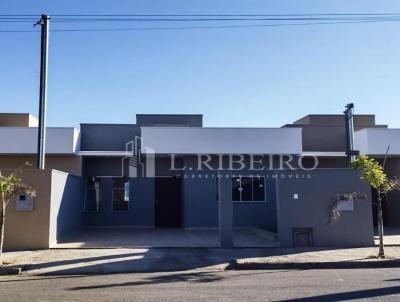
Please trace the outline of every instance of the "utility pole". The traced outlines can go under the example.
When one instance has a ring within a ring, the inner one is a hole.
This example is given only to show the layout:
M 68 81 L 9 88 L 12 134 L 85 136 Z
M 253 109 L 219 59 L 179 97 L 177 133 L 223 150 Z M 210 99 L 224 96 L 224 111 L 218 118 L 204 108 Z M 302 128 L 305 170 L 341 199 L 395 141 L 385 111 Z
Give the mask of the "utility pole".
M 38 133 L 37 156 L 37 169 L 45 169 L 45 153 L 46 131 L 46 113 L 47 91 L 47 74 L 48 52 L 49 21 L 50 17 L 47 15 L 42 15 L 41 19 L 34 25 L 41 25 L 41 49 L 40 72 L 40 81 L 39 104 L 39 120 Z

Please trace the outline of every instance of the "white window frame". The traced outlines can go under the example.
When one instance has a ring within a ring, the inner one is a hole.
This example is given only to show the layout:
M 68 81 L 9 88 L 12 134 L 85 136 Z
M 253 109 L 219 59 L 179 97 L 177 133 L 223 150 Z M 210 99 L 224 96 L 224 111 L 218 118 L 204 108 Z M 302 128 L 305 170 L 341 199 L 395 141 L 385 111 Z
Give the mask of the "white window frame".
M 253 181 L 254 178 L 263 178 L 264 190 L 264 200 L 255 201 L 253 200 L 242 200 L 242 191 L 238 191 L 240 192 L 240 200 L 233 200 L 233 198 L 232 197 L 232 202 L 237 203 L 263 203 L 267 202 L 267 196 L 266 177 L 264 176 L 244 175 L 236 175 L 231 177 L 231 192 L 233 191 L 232 180 L 234 178 L 239 178 L 240 180 L 240 188 L 242 188 L 242 178 L 246 177 L 251 178 L 251 184 L 252 192 L 252 196 L 254 196 L 254 192 Z
M 95 181 L 94 184 L 95 188 L 91 189 L 93 188 L 89 189 L 95 191 L 96 205 L 96 210 L 87 210 L 87 205 L 88 189 L 85 184 L 85 188 L 84 205 L 84 209 L 83 209 L 85 213 L 99 213 L 100 211 L 100 183 L 99 181 Z M 99 177 L 94 177 L 97 178 Z
M 122 187 L 114 188 L 112 187 L 111 190 L 111 209 L 113 213 L 126 213 L 130 211 L 130 200 L 128 195 L 128 199 L 126 199 L 127 195 L 126 194 L 127 189 L 126 191 L 127 186 L 130 186 L 130 185 L 129 178 L 128 180 L 124 182 L 124 186 Z M 115 210 L 114 207 L 114 198 L 113 200 L 114 194 L 114 190 L 122 190 L 120 189 L 124 190 L 124 192 L 123 197 L 124 195 L 123 201 L 126 202 L 127 202 L 127 210 Z M 124 178 L 122 177 L 111 177 L 114 178 Z M 129 188 L 128 193 L 129 195 L 130 193 L 130 187 Z M 112 186 L 112 183 L 111 185 Z

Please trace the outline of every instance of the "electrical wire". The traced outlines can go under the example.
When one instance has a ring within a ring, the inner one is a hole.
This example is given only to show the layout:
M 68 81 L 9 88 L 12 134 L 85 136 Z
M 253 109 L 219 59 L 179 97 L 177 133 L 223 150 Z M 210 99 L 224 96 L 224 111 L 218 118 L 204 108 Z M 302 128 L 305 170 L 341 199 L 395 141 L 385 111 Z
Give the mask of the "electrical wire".
M 266 24 L 231 24 L 204 26 L 197 25 L 173 27 L 145 27 L 123 28 L 57 28 L 50 30 L 53 32 L 78 32 L 101 31 L 134 31 L 157 30 L 173 30 L 196 29 L 240 28 L 265 27 L 298 26 L 361 23 L 393 22 L 400 21 L 400 14 L 385 13 L 383 14 L 305 14 L 269 15 L 170 15 L 53 15 L 50 22 L 63 23 L 84 23 L 113 22 L 195 22 L 211 22 L 218 23 L 223 22 L 252 21 L 254 22 L 267 21 L 272 23 Z M 31 23 L 38 20 L 32 17 L 33 15 L 0 15 L 0 23 L 12 22 Z M 13 33 L 38 32 L 38 30 L 10 29 L 0 30 L 0 33 Z M 275 23 L 283 21 L 285 23 Z M 305 21 L 300 23 L 298 21 Z
M 235 25 L 207 26 L 193 26 L 171 27 L 149 27 L 127 28 L 105 28 L 63 29 L 54 29 L 49 32 L 96 32 L 119 31 L 142 31 L 165 30 L 177 30 L 200 29 L 217 29 L 240 28 L 265 27 L 274 27 L 297 26 L 327 25 L 336 24 L 344 24 L 365 23 L 388 22 L 396 22 L 400 21 L 400 20 L 388 20 L 384 21 L 376 20 L 367 20 L 365 21 L 348 21 L 326 22 L 297 23 L 288 23 L 266 24 Z M 0 33 L 29 33 L 40 32 L 39 30 L 0 30 Z

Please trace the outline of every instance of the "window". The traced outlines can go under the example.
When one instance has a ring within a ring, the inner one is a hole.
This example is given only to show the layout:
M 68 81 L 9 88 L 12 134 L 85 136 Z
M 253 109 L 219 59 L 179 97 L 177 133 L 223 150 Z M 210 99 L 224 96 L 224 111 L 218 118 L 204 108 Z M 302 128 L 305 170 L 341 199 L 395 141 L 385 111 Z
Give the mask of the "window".
M 236 201 L 238 202 L 242 201 L 246 202 L 257 201 L 265 201 L 265 177 L 253 177 L 247 176 L 245 177 L 232 177 L 232 201 Z
M 129 203 L 130 185 L 128 181 L 124 178 L 112 178 L 112 210 L 115 212 L 127 212 L 129 208 Z
M 86 182 L 85 191 L 85 195 L 84 210 L 87 212 L 98 212 L 99 210 L 100 185 L 100 179 L 95 177 L 90 176 L 92 177 L 87 177 Z

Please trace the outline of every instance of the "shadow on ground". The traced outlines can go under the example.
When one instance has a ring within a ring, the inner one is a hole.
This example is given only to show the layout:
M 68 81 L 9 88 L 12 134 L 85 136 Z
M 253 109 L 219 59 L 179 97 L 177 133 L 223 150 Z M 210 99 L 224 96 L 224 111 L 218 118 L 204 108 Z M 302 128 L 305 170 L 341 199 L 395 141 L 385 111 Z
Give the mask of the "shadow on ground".
M 237 248 L 231 249 L 209 248 L 153 248 L 151 249 L 115 249 L 91 250 L 87 249 L 81 250 L 60 250 L 48 252 L 53 254 L 61 253 L 65 260 L 45 261 L 45 255 L 42 262 L 23 265 L 23 271 L 33 275 L 78 275 L 146 272 L 165 272 L 182 271 L 212 267 L 219 270 L 234 269 L 242 270 L 247 269 L 268 269 L 272 270 L 295 269 L 367 268 L 388 267 L 395 267 L 400 266 L 399 259 L 379 261 L 359 261 L 367 259 L 355 259 L 351 261 L 331 262 L 321 262 L 321 257 L 313 260 L 311 256 L 309 262 L 297 263 L 292 262 L 284 263 L 252 263 L 244 265 L 238 264 L 237 259 L 258 258 L 298 254 L 309 252 L 326 251 L 326 249 L 293 249 L 271 248 Z
M 353 291 L 338 293 L 327 294 L 310 297 L 280 300 L 276 302 L 282 301 L 303 302 L 326 302 L 343 301 L 364 299 L 380 297 L 392 295 L 396 295 L 400 294 L 400 286 L 392 286 L 394 287 L 389 287 L 370 289 L 361 290 Z

